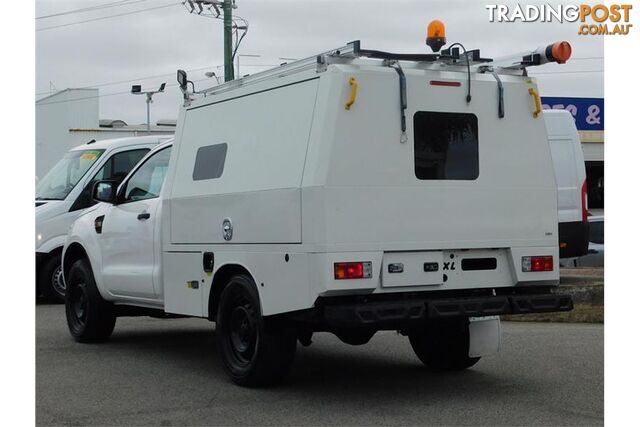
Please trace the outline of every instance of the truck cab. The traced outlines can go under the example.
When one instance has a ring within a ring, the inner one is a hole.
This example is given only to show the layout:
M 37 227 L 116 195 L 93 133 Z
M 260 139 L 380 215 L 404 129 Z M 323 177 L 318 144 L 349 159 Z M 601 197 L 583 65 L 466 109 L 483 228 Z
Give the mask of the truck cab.
M 138 161 L 159 142 L 169 138 L 147 137 L 131 137 L 87 143 L 73 148 L 36 184 L 36 264 L 37 292 L 53 301 L 64 302 L 64 284 L 61 267 L 61 254 L 68 230 L 77 217 L 87 208 L 93 206 L 95 202 L 91 197 L 91 191 L 94 183 L 105 179 L 121 181 Z
M 566 54 L 567 46 L 543 48 L 502 63 L 481 57 L 479 52 L 448 49 L 436 54 L 399 54 L 361 49 L 358 42 L 196 93 L 188 91 L 186 73 L 177 72 L 184 99 L 173 144 L 160 146 L 147 155 L 120 184 L 104 180 L 95 184 L 93 198 L 101 202 L 78 218 L 68 234 L 63 256 L 63 275 L 69 291 L 65 304 L 70 334 L 80 342 L 107 340 L 119 315 L 192 316 L 215 320 L 218 355 L 231 380 L 246 387 L 280 382 L 293 362 L 297 343 L 307 346 L 315 332 L 332 332 L 347 344 L 364 345 L 378 330 L 396 330 L 407 336 L 418 358 L 431 369 L 465 370 L 500 348 L 500 315 L 572 310 L 572 297 L 555 292 L 559 278 L 557 189 L 536 81 L 522 73 L 525 67 L 557 60 L 558 49 Z

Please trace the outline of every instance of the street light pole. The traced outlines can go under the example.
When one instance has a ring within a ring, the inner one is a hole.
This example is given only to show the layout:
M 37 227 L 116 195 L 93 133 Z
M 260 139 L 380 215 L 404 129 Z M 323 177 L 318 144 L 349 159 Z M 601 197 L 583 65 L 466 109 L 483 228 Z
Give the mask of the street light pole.
M 137 95 L 142 95 L 142 94 L 146 95 L 147 117 L 147 133 L 150 134 L 150 105 L 153 101 L 152 97 L 154 94 L 164 92 L 165 87 L 167 83 L 162 83 L 158 90 L 154 91 L 142 91 L 141 85 L 133 85 L 131 91 L 132 94 Z
M 149 93 L 147 93 L 146 96 L 147 116 L 147 134 L 151 134 L 150 129 L 150 105 L 152 102 L 152 95 Z

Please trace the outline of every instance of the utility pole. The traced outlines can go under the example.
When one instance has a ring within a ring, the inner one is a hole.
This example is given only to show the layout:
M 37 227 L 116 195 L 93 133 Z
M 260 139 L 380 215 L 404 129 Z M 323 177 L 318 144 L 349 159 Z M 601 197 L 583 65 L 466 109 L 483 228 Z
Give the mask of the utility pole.
M 234 56 L 242 38 L 246 33 L 248 26 L 247 21 L 240 17 L 233 16 L 233 9 L 237 8 L 234 0 L 185 0 L 183 3 L 190 13 L 206 17 L 224 20 L 223 21 L 224 51 L 224 82 L 234 80 L 234 67 L 233 62 Z M 235 29 L 237 39 L 235 47 L 233 39 L 234 34 Z M 236 25 L 236 21 L 245 22 L 244 26 Z M 238 30 L 244 30 L 242 37 L 237 34 Z
M 224 72 L 225 82 L 230 81 L 234 79 L 233 59 L 232 18 L 232 0 L 223 0 L 223 5 L 224 35 Z

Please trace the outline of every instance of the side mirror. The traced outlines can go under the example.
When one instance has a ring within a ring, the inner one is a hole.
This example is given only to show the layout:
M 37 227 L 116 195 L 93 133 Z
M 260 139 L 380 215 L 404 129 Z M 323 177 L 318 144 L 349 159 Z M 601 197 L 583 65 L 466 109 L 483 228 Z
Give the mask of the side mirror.
M 118 184 L 118 181 L 108 180 L 103 181 L 99 181 L 95 183 L 92 192 L 92 199 L 98 202 L 104 202 L 112 204 L 115 204 L 116 200 L 116 196 Z

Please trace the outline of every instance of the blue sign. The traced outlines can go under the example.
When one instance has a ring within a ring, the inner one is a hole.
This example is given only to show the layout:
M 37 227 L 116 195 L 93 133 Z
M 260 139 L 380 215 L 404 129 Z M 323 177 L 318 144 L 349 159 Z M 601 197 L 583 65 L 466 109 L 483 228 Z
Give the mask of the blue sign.
M 563 109 L 568 111 L 573 115 L 578 130 L 591 131 L 604 130 L 604 98 L 563 97 L 542 97 L 543 109 Z

